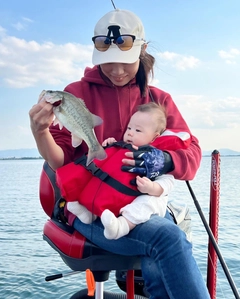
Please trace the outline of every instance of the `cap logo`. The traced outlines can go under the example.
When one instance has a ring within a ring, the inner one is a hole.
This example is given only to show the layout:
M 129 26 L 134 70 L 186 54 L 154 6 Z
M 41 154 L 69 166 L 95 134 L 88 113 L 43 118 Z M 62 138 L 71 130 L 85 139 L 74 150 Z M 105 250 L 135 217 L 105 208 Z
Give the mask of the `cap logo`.
M 116 38 L 117 38 L 121 35 L 120 30 L 120 26 L 116 25 L 113 25 L 108 27 L 108 32 L 107 37 L 111 38 L 109 37 L 111 37 L 111 32 L 112 34 L 112 36 Z

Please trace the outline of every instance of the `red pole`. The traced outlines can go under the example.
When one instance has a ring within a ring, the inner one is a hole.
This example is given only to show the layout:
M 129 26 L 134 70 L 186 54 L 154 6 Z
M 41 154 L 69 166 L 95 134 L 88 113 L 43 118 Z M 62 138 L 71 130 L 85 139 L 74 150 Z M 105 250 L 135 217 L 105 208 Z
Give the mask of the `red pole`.
M 134 270 L 128 270 L 127 273 L 127 293 L 126 298 L 129 299 L 134 299 L 134 292 L 135 294 L 134 285 Z
M 220 184 L 220 153 L 216 150 L 212 151 L 211 170 L 210 193 L 209 221 L 209 225 L 215 238 L 216 242 L 218 242 L 218 226 L 219 206 Z M 208 245 L 208 253 L 207 276 L 207 285 L 211 299 L 216 299 L 216 293 L 217 271 L 217 255 L 212 244 L 209 238 Z

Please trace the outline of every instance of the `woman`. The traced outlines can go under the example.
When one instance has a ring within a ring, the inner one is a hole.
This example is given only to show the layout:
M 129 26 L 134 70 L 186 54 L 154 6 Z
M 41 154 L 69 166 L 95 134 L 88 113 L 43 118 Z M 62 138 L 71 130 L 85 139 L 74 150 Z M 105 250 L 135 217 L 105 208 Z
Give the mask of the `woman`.
M 148 77 L 153 72 L 154 58 L 146 52 L 147 45 L 144 39 L 144 29 L 140 19 L 134 14 L 128 11 L 115 9 L 102 17 L 95 26 L 94 35 L 93 68 L 86 68 L 84 76 L 81 80 L 68 85 L 65 90 L 84 100 L 89 110 L 93 113 L 100 116 L 104 121 L 103 125 L 96 128 L 95 132 L 100 143 L 108 137 L 112 136 L 121 141 L 130 117 L 138 105 L 146 103 L 153 100 L 165 107 L 167 115 L 167 128 L 190 132 L 188 127 L 169 94 L 154 87 L 148 86 Z M 174 223 L 170 215 L 167 212 L 165 218 L 154 215 L 145 223 L 138 225 L 128 235 L 116 240 L 107 240 L 103 234 L 103 227 L 99 218 L 90 225 L 83 224 L 79 219 L 70 214 L 67 215 L 69 224 L 97 245 L 109 251 L 126 255 L 140 255 L 142 259 L 142 272 L 146 287 L 152 298 L 206 299 L 210 297 L 200 272 L 192 255 L 192 246 L 186 239 L 185 233 L 180 230 Z M 190 146 L 186 149 L 164 152 L 164 167 L 159 167 L 158 159 L 163 153 L 158 149 L 153 152 L 141 149 L 135 154 L 128 152 L 123 160 L 125 171 L 132 171 L 150 178 L 161 173 L 171 173 L 176 179 L 187 180 L 192 180 L 200 164 L 201 154 L 197 139 L 193 137 Z M 72 161 L 87 151 L 86 145 L 82 145 L 75 149 L 71 146 L 71 136 L 67 129 L 60 131 L 58 127 L 51 126 L 53 116 L 52 107 L 49 103 L 41 102 L 36 105 L 30 110 L 31 128 L 41 155 L 48 163 L 55 170 L 61 166 Z

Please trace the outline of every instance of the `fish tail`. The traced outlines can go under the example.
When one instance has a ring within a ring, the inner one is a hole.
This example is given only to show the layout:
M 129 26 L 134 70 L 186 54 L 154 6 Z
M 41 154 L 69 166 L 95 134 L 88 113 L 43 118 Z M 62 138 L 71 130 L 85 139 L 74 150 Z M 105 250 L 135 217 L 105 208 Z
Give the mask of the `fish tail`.
M 86 166 L 87 166 L 95 159 L 100 160 L 104 160 L 107 156 L 106 152 L 105 151 L 101 145 L 100 144 L 97 151 L 93 151 L 89 149 L 88 155 L 87 158 Z

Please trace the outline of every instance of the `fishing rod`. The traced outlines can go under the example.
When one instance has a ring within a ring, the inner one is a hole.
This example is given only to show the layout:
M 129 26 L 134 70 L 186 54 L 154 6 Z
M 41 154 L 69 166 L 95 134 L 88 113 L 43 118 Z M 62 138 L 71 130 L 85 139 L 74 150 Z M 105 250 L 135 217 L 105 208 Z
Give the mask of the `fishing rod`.
M 49 281 L 57 279 L 68 276 L 81 273 L 83 271 L 73 271 L 65 273 L 61 273 L 53 275 L 52 275 L 45 277 L 45 281 Z
M 220 251 L 220 250 L 213 234 L 209 226 L 203 213 L 200 205 L 193 191 L 189 182 L 190 181 L 186 181 L 187 186 L 191 195 L 197 210 L 203 223 L 208 234 L 210 240 L 213 246 L 218 257 L 222 267 L 224 271 L 232 290 L 234 294 L 236 299 L 240 299 L 240 296 L 237 289 L 235 284 L 232 278 L 229 270 Z
M 114 8 L 115 10 L 116 8 L 115 4 L 113 0 L 111 0 L 112 4 Z

